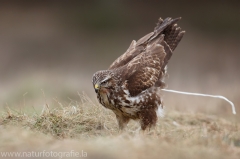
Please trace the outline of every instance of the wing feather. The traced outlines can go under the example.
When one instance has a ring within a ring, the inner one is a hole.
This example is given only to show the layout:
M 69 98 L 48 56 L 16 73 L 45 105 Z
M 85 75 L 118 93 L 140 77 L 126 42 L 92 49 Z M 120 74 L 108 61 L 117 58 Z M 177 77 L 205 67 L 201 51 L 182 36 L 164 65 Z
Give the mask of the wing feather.
M 185 31 L 181 31 L 181 29 L 176 23 L 182 18 L 171 19 L 173 18 L 167 18 L 163 20 L 160 18 L 153 32 L 150 33 L 141 38 L 137 42 L 133 40 L 127 51 L 113 62 L 109 68 L 111 70 L 115 70 L 115 73 L 119 79 L 121 76 L 121 82 L 123 87 L 127 89 L 124 89 L 129 92 L 131 96 L 134 96 L 149 88 L 153 86 L 163 88 L 165 85 L 163 80 L 166 74 L 166 67 L 171 57 L 173 52 L 184 35 Z
M 140 53 L 140 48 L 136 48 L 136 42 L 137 41 L 133 40 L 126 52 L 118 58 L 110 65 L 109 69 L 115 69 L 119 67 L 123 66 L 129 62 L 131 60 L 137 55 Z
M 125 73 L 127 83 L 125 87 L 127 88 L 131 96 L 135 96 L 148 88 L 152 87 L 158 80 L 161 70 L 161 65 L 163 64 L 166 54 L 163 46 L 157 43 L 152 44 L 154 45 L 148 46 L 150 47 L 146 49 L 146 52 L 144 52 L 135 57 L 134 59 L 127 64 L 126 73 L 126 75 Z

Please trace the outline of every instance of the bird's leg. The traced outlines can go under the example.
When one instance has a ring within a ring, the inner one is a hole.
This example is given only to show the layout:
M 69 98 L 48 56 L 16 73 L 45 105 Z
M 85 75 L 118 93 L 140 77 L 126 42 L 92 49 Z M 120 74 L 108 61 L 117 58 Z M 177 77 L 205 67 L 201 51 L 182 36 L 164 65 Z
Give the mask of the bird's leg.
M 141 111 L 139 115 L 140 115 L 140 120 L 141 128 L 144 132 L 148 127 L 148 133 L 150 130 L 150 128 L 155 126 L 157 121 L 157 115 L 155 111 L 156 110 L 150 109 L 149 110 L 145 110 Z
M 122 116 L 123 115 L 117 115 L 116 113 L 117 122 L 118 120 L 119 129 L 119 133 L 122 133 L 124 130 L 130 119 L 130 118 Z
M 157 127 L 155 126 L 153 132 L 153 134 L 156 138 L 157 136 Z

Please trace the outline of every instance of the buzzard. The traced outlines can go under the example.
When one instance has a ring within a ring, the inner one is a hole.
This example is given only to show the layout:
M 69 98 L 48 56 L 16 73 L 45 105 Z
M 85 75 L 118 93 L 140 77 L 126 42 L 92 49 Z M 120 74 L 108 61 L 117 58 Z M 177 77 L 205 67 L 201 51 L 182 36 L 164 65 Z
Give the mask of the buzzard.
M 162 100 L 160 94 L 161 89 L 165 87 L 164 81 L 167 71 L 167 64 L 172 55 L 173 52 L 184 35 L 185 31 L 181 31 L 181 29 L 176 23 L 182 18 L 171 19 L 173 18 L 167 18 L 163 20 L 159 18 L 157 25 L 154 29 L 154 31 L 146 35 L 137 41 L 133 40 L 126 52 L 114 61 L 107 70 L 102 70 L 97 72 L 93 75 L 92 82 L 99 102 L 106 108 L 110 109 L 115 113 L 118 123 L 120 129 L 122 129 L 126 126 L 130 119 L 139 120 L 142 130 L 155 126 L 158 116 L 163 116 L 163 109 Z

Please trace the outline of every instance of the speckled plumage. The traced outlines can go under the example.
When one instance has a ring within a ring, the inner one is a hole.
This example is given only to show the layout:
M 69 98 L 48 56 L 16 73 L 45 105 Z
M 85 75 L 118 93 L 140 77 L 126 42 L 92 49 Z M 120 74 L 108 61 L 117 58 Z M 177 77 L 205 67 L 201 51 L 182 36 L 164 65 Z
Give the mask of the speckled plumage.
M 162 116 L 163 108 L 160 92 L 165 85 L 163 80 L 166 73 L 167 64 L 172 55 L 172 53 L 182 38 L 185 32 L 178 27 L 176 23 L 180 18 L 173 19 L 169 18 L 163 20 L 160 18 L 153 32 L 146 35 L 137 41 L 137 42 L 133 40 L 131 44 L 125 53 L 115 60 L 107 70 L 99 71 L 94 74 L 92 82 L 96 92 L 99 101 L 104 107 L 113 111 L 116 115 L 120 129 L 124 128 L 131 118 L 135 120 L 139 118 L 142 130 L 155 125 L 157 121 L 157 115 Z

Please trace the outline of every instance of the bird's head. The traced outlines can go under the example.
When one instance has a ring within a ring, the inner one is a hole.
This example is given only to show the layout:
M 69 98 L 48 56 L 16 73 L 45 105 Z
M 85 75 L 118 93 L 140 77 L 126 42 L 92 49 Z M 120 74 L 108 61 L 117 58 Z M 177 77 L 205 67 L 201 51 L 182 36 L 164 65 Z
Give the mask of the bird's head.
M 115 85 L 114 75 L 111 70 L 102 70 L 104 71 L 99 71 L 94 74 L 92 80 L 93 86 L 95 90 L 96 94 L 97 93 L 101 91 L 105 92 L 106 93 L 107 93 L 109 89 L 113 88 Z

